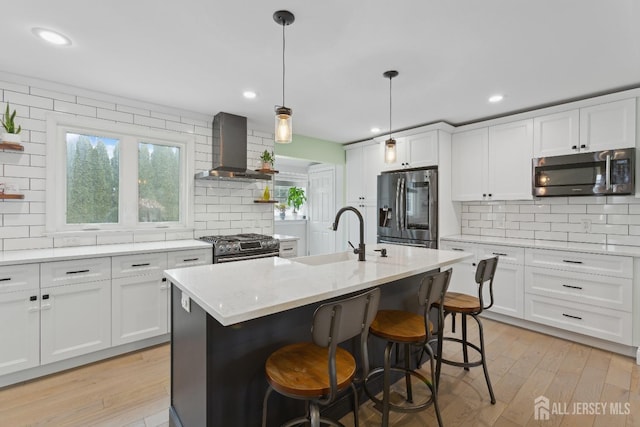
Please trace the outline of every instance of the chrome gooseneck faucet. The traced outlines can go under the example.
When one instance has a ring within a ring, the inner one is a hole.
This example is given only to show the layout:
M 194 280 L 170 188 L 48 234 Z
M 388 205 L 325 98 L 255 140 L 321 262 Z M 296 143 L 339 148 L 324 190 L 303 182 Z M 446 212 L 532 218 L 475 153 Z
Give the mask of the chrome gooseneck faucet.
M 354 253 L 358 255 L 358 261 L 365 261 L 365 254 L 364 231 L 364 221 L 362 216 L 360 212 L 355 208 L 351 206 L 347 206 L 340 209 L 337 213 L 334 222 L 332 226 L 332 230 L 336 232 L 340 217 L 345 211 L 350 211 L 354 212 L 357 216 L 359 221 L 359 237 L 360 241 L 358 245 L 358 249 L 354 248 Z M 348 243 L 353 247 L 350 242 Z

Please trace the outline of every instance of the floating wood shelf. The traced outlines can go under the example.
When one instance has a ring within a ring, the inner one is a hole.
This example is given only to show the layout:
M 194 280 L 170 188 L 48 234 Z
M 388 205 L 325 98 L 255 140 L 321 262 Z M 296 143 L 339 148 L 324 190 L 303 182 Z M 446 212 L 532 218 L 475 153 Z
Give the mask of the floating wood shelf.
M 279 172 L 278 170 L 268 169 L 256 169 L 255 171 L 266 174 L 278 174 Z
M 0 149 L 7 150 L 24 151 L 24 147 L 20 144 L 7 142 L 2 141 L 4 142 L 0 142 Z
M 24 195 L 22 194 L 12 194 L 0 193 L 0 199 L 24 199 Z
M 255 202 L 253 203 L 272 203 L 274 204 L 279 202 L 276 200 L 271 200 L 257 199 L 253 201 Z

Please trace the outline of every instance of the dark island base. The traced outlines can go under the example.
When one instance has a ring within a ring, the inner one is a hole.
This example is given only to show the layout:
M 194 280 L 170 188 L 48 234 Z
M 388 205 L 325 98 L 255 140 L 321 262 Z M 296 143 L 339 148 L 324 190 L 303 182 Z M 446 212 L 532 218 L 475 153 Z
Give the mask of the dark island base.
M 170 426 L 198 427 L 205 426 L 216 427 L 243 426 L 252 427 L 261 425 L 263 399 L 267 384 L 264 374 L 264 363 L 271 353 L 285 344 L 298 341 L 309 341 L 312 316 L 319 303 L 309 305 L 227 327 L 223 326 L 192 301 L 190 314 L 181 308 L 181 291 L 172 284 L 171 404 L 170 413 Z M 417 293 L 421 275 L 381 285 L 382 295 L 380 309 L 400 309 L 417 311 Z M 304 413 L 304 403 L 272 393 L 269 403 L 269 426 L 275 426 Z M 345 395 L 323 411 L 326 415 L 338 419 L 352 410 L 349 395 Z M 382 366 L 385 342 L 371 336 L 369 350 L 372 367 Z M 358 358 L 357 341 L 345 343 L 344 347 L 353 352 Z M 366 399 L 361 391 L 361 401 Z

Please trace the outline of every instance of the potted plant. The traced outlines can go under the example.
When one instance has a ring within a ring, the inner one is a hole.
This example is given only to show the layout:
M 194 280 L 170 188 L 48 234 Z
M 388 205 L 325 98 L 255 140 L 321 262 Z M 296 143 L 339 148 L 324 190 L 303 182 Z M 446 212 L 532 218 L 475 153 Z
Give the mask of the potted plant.
M 2 141 L 10 143 L 19 144 L 21 141 L 20 135 L 21 130 L 21 126 L 16 127 L 15 123 L 16 109 L 11 114 L 9 104 L 7 104 L 5 113 L 1 120 L 2 125 L 5 131 L 2 137 Z
M 305 193 L 303 189 L 298 187 L 290 187 L 288 191 L 287 203 L 289 206 L 293 206 L 293 212 L 295 215 L 304 202 L 307 200 Z
M 283 221 L 285 218 L 287 206 L 287 205 L 283 203 L 279 203 L 275 205 L 275 207 L 279 212 L 280 217 Z
M 268 150 L 263 150 L 265 151 L 261 154 L 260 159 L 262 163 L 262 169 L 265 170 L 272 170 L 275 158 L 274 153 L 273 151 L 269 152 Z

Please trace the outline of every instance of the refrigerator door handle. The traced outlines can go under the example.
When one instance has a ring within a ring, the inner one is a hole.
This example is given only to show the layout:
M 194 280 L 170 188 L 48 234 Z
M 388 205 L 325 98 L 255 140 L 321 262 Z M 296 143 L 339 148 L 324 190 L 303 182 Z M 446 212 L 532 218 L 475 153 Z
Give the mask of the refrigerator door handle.
M 395 210 L 397 229 L 399 230 L 401 229 L 400 216 L 401 218 L 400 211 L 400 197 L 401 179 L 398 179 L 396 187 L 395 204 Z
M 400 228 L 402 230 L 406 229 L 406 188 L 405 183 L 406 185 L 406 179 L 402 178 L 401 188 L 400 192 L 401 202 L 400 202 L 402 213 L 400 220 L 401 225 Z

